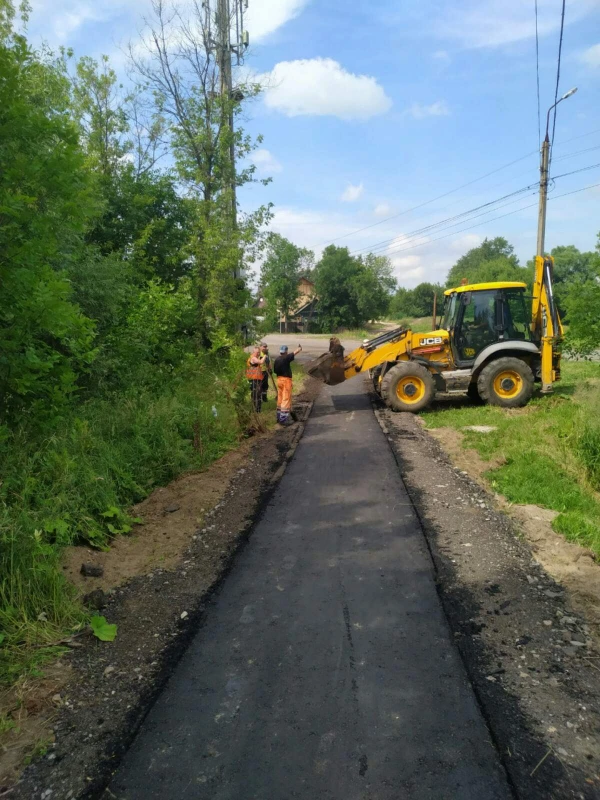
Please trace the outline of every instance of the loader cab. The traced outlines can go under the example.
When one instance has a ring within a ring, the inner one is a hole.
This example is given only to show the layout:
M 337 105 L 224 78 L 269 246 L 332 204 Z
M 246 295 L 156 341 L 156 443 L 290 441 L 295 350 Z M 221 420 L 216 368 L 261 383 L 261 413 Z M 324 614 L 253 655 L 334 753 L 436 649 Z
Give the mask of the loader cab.
M 514 282 L 499 282 L 493 283 L 466 285 L 446 291 L 442 328 L 449 331 L 451 346 L 456 367 L 469 367 L 486 347 L 500 342 L 531 341 L 531 316 L 530 305 L 525 298 L 526 284 Z

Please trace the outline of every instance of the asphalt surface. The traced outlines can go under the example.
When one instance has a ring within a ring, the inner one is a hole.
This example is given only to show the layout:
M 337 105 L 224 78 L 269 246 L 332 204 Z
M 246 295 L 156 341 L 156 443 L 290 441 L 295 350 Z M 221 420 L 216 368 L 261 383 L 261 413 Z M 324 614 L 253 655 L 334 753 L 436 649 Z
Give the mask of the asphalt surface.
M 430 555 L 389 446 L 379 427 L 360 379 L 321 392 L 295 456 L 249 540 L 207 611 L 206 620 L 150 714 L 105 796 L 127 800 L 356 800 L 504 800 L 513 796 L 453 643 L 436 592 Z

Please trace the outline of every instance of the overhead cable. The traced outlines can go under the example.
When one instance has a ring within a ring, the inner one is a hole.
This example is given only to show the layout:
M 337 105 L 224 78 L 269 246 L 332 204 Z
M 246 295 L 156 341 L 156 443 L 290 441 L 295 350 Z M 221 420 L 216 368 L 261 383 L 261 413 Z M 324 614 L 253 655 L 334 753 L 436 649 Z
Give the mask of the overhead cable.
M 551 148 L 550 152 L 552 152 L 552 147 L 554 142 L 556 122 L 559 88 L 561 64 L 562 50 L 565 18 L 566 0 L 562 0 L 561 20 L 558 52 L 557 65 L 557 70 L 554 105 L 553 122 L 551 144 Z
M 457 234 L 506 217 L 537 206 L 537 203 L 533 203 L 498 216 L 464 228 L 436 238 L 425 241 L 421 243 L 404 248 L 391 251 L 393 253 L 403 252 L 421 247 L 425 245 Z M 554 200 L 593 189 L 600 187 L 600 183 L 596 183 L 585 187 L 558 195 L 550 196 L 548 200 Z

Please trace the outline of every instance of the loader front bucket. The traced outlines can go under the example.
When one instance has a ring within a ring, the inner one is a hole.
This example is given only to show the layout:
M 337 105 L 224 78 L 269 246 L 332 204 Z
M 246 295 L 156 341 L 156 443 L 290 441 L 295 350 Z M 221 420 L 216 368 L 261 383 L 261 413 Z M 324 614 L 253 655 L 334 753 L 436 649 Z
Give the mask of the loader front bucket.
M 345 373 L 343 361 L 340 361 L 338 356 L 332 353 L 326 353 L 306 365 L 305 370 L 310 376 L 322 381 L 328 385 L 334 386 L 345 381 Z

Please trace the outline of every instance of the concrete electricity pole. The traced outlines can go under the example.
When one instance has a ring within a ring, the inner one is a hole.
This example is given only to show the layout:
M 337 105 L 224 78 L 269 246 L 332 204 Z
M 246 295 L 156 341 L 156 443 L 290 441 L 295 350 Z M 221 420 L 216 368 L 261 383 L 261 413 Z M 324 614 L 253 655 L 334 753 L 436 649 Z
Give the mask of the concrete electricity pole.
M 220 84 L 220 94 L 225 106 L 228 110 L 228 121 L 230 137 L 231 196 L 233 225 L 236 226 L 237 222 L 235 149 L 233 140 L 234 124 L 234 118 L 232 102 L 233 87 L 232 82 L 232 67 L 231 56 L 232 52 L 231 39 L 231 16 L 229 0 L 217 0 L 217 59 L 219 68 Z
M 537 256 L 544 257 L 545 240 L 546 220 L 547 200 L 549 177 L 550 150 L 549 129 L 549 122 L 550 114 L 555 107 L 561 102 L 574 94 L 578 89 L 575 87 L 566 93 L 554 104 L 549 109 L 547 113 L 547 121 L 545 137 L 541 150 L 540 181 L 539 206 L 537 248 Z
M 237 225 L 237 197 L 236 166 L 234 132 L 234 110 L 232 101 L 236 99 L 233 92 L 232 71 L 232 56 L 235 56 L 237 66 L 243 62 L 243 55 L 249 44 L 249 35 L 244 29 L 244 12 L 248 6 L 248 0 L 216 0 L 216 12 L 215 16 L 217 39 L 212 43 L 215 49 L 220 81 L 220 93 L 223 103 L 223 110 L 227 109 L 227 122 L 230 138 L 229 156 L 230 162 L 231 181 L 230 185 L 232 224 L 235 229 Z M 204 6 L 207 10 L 210 18 L 211 10 L 211 0 L 205 0 Z M 232 43 L 232 33 L 235 33 L 235 41 Z M 239 271 L 236 267 L 235 277 L 238 277 Z M 232 3 L 234 8 L 232 13 Z

